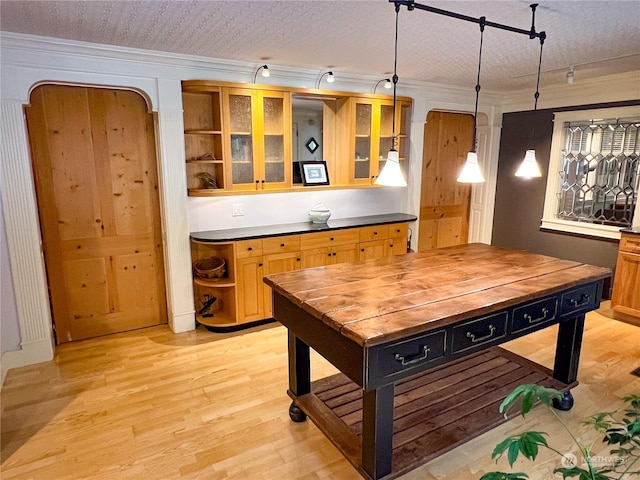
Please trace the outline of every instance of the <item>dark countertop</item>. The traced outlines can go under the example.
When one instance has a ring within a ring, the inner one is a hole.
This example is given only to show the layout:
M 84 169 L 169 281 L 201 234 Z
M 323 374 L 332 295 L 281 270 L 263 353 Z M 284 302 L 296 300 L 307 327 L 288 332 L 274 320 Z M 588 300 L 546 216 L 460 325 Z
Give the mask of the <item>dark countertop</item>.
M 339 219 L 331 219 L 325 224 L 315 224 L 308 222 L 229 229 L 195 232 L 191 232 L 191 238 L 198 241 L 207 242 L 225 242 L 260 238 L 296 234 L 300 234 L 379 225 L 417 221 L 417 216 L 402 213 L 387 214 Z
M 621 233 L 629 234 L 640 235 L 640 227 L 633 227 L 629 228 L 620 229 Z

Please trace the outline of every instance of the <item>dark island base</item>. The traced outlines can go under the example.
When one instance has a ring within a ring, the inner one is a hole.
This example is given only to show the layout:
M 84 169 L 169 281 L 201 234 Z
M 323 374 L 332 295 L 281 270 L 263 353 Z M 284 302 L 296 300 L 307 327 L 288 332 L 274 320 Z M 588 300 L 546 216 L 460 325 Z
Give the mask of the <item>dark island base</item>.
M 578 382 L 567 385 L 552 378 L 550 370 L 498 347 L 483 352 L 397 382 L 395 386 L 392 472 L 383 479 L 393 479 L 492 429 L 506 421 L 499 411 L 499 405 L 516 386 L 523 384 L 539 384 L 566 392 Z M 342 373 L 313 382 L 312 393 L 296 397 L 289 392 L 295 403 L 336 446 L 364 478 L 370 478 L 361 467 L 362 390 Z
M 228 324 L 218 325 L 207 325 L 201 322 L 197 322 L 198 325 L 202 325 L 204 327 L 208 330 L 215 333 L 231 333 L 255 327 L 262 325 L 276 322 L 275 318 L 270 318 L 266 319 L 263 319 L 250 322 Z

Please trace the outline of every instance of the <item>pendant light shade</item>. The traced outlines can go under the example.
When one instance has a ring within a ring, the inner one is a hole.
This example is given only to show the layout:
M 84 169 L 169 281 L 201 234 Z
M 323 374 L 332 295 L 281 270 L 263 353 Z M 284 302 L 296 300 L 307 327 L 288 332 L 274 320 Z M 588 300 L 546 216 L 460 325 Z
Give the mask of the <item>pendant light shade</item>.
M 478 162 L 478 158 L 476 152 L 469 152 L 467 155 L 467 159 L 462 171 L 458 177 L 456 182 L 463 183 L 481 183 L 485 181 L 479 166 Z
M 397 70 L 398 30 L 398 16 L 400 5 L 396 3 L 395 6 L 396 15 L 395 20 L 395 37 L 394 60 L 394 73 L 392 78 L 393 84 L 392 143 L 391 149 L 389 150 L 387 159 L 382 169 L 378 175 L 374 183 L 381 186 L 402 187 L 407 187 L 407 182 L 401 168 L 399 158 L 399 154 L 395 147 L 397 140 L 395 129 L 396 113 L 396 88 L 398 80 Z
M 377 185 L 397 187 L 406 187 L 407 183 L 401 168 L 399 161 L 399 155 L 397 151 L 392 149 L 388 153 L 388 157 L 381 172 L 379 174 L 374 183 Z
M 480 44 L 478 60 L 477 82 L 475 88 L 476 95 L 475 100 L 474 120 L 473 137 L 474 147 L 467 155 L 467 159 L 462 171 L 458 177 L 456 182 L 463 183 L 482 183 L 485 181 L 478 163 L 478 157 L 476 152 L 477 138 L 477 117 L 479 93 L 481 89 L 480 80 L 481 64 L 483 41 L 483 37 L 486 21 L 485 17 L 481 17 L 479 22 L 480 30 Z
M 523 161 L 520 166 L 515 175 L 518 177 L 529 178 L 537 177 L 541 177 L 542 173 L 536 160 L 535 150 L 527 150 Z

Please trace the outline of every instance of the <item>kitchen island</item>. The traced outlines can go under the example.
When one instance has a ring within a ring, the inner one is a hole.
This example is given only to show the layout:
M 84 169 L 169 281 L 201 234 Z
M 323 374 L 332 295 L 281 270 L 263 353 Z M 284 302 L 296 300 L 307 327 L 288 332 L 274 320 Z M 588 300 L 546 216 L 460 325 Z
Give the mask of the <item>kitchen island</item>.
M 303 421 L 308 415 L 366 479 L 395 478 L 505 421 L 497 406 L 514 387 L 523 383 L 538 383 L 567 392 L 557 408 L 570 409 L 573 403 L 569 389 L 577 384 L 577 373 L 585 314 L 599 306 L 604 279 L 611 275 L 607 269 L 545 256 L 479 244 L 471 244 L 350 264 L 337 265 L 267 276 L 264 281 L 273 289 L 274 317 L 288 328 L 290 417 L 295 421 Z M 554 369 L 549 371 L 496 345 L 559 323 Z M 310 346 L 340 370 L 341 374 L 311 382 Z

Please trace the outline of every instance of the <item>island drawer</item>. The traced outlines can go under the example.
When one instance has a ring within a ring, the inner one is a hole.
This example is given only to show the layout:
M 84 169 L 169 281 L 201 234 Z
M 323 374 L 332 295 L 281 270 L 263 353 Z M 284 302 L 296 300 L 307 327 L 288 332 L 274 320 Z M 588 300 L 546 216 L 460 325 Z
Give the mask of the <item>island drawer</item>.
M 512 326 L 511 331 L 515 333 L 549 324 L 555 321 L 557 309 L 557 297 L 549 297 L 514 309 L 513 314 Z
M 507 329 L 508 314 L 505 310 L 491 315 L 475 319 L 459 325 L 454 326 L 452 338 L 452 353 L 455 353 L 478 347 L 482 345 L 494 342 L 497 340 L 505 337 Z
M 445 329 L 418 336 L 404 341 L 391 344 L 380 349 L 378 353 L 378 377 L 385 377 L 441 358 L 445 356 L 446 334 Z
M 600 283 L 596 282 L 570 291 L 562 294 L 560 302 L 560 315 L 563 316 L 574 313 L 578 313 L 595 309 L 599 303 L 600 297 L 598 290 Z

